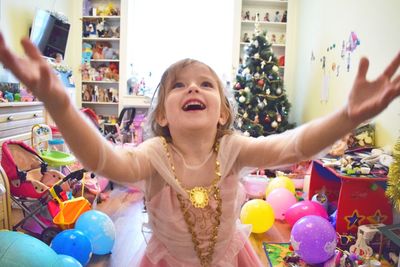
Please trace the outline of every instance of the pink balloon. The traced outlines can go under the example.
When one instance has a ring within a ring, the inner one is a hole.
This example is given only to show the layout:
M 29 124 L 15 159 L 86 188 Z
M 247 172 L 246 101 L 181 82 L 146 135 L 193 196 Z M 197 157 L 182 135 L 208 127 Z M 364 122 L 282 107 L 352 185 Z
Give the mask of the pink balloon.
M 297 201 L 297 200 L 292 192 L 285 188 L 276 188 L 271 191 L 268 195 L 266 200 L 272 207 L 274 211 L 275 217 L 275 218 L 279 220 L 283 220 L 285 218 L 285 214 L 290 207 L 294 205 Z
M 290 224 L 292 226 L 301 218 L 308 215 L 314 215 L 322 217 L 326 219 L 328 219 L 328 215 L 326 211 L 321 204 L 318 203 L 313 201 L 305 200 L 297 203 L 293 205 L 287 210 L 285 214 L 285 218 L 286 222 Z

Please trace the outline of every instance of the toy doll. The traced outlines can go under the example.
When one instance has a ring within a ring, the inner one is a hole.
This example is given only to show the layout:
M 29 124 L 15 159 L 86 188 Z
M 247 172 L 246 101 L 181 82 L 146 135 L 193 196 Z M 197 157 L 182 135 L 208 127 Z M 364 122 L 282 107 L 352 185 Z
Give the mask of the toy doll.
M 269 13 L 267 11 L 264 17 L 264 21 L 268 21 L 269 22 L 270 21 L 269 17 Z
M 285 10 L 283 14 L 281 22 L 284 23 L 288 22 L 287 21 L 287 10 Z
M 278 11 L 275 12 L 274 22 L 281 22 L 280 12 Z

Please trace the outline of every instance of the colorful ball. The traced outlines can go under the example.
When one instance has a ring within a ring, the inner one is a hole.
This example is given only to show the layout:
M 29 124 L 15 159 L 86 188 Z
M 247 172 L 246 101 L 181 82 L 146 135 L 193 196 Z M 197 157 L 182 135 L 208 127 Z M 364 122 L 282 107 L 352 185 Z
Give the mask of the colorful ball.
M 93 249 L 93 253 L 97 255 L 103 255 L 111 253 L 111 251 L 114 245 L 116 233 L 114 224 L 110 217 L 106 214 L 97 210 L 90 210 L 80 215 L 75 224 L 75 229 L 82 231 L 89 239 L 91 241 Z
M 56 253 L 70 256 L 74 258 L 79 261 L 82 266 L 86 266 L 90 260 L 92 253 L 92 246 L 90 241 L 88 237 L 82 232 L 78 230 L 74 229 L 69 229 L 61 232 L 55 236 L 50 245 L 50 246 Z
M 273 190 L 272 190 L 269 195 L 268 195 L 266 200 L 272 207 L 274 211 L 275 217 L 275 218 L 279 220 L 283 220 L 285 218 L 285 214 L 288 209 L 297 202 L 297 200 L 293 193 L 288 190 L 289 189 L 283 188 L 277 188 Z
M 252 224 L 252 233 L 263 233 L 269 230 L 272 226 L 274 222 L 275 218 L 273 210 L 270 204 L 263 200 L 259 199 L 254 199 L 245 203 L 242 208 L 240 215 L 240 219 L 243 224 Z
M 268 185 L 266 192 L 266 197 L 268 197 L 269 193 L 273 190 L 277 188 L 285 188 L 287 189 L 294 194 L 295 192 L 295 186 L 293 181 L 289 178 L 285 176 L 281 176 L 271 179 Z
M 62 266 L 57 254 L 46 244 L 40 240 L 23 233 L 11 231 L 0 231 L 0 266 L 21 266 L 44 267 L 53 267 Z
M 285 218 L 286 222 L 292 226 L 301 218 L 302 218 L 308 215 L 314 215 L 323 217 L 324 219 L 328 219 L 328 215 L 326 211 L 322 206 L 322 205 L 316 202 L 307 200 L 305 200 L 296 203 L 287 209 L 287 210 L 285 214 Z
M 68 255 L 67 255 L 62 254 L 58 255 L 60 260 L 62 263 L 61 267 L 82 267 L 82 265 L 79 261 L 72 257 Z
M 316 264 L 325 262 L 334 255 L 337 242 L 335 230 L 329 222 L 329 221 L 319 216 L 309 215 L 298 220 L 294 225 L 291 232 L 290 242 L 295 252 L 308 264 Z

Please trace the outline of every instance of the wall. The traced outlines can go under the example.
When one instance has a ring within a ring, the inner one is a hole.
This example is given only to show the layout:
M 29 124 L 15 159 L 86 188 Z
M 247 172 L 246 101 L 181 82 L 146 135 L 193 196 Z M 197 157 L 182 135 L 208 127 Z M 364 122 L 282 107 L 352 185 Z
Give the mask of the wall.
M 13 48 L 13 50 L 22 55 L 23 50 L 20 44 L 20 39 L 25 36 L 29 36 L 29 29 L 33 21 L 35 15 L 36 9 L 44 9 L 58 12 L 67 16 L 71 24 L 65 57 L 65 61 L 69 66 L 74 67 L 75 76 L 78 70 L 80 59 L 79 60 L 80 54 L 73 51 L 81 50 L 80 44 L 74 41 L 75 36 L 80 36 L 81 26 L 78 16 L 74 10 L 79 10 L 76 6 L 78 1 L 58 0 L 37 0 L 33 1 L 19 0 L 0 0 L 1 4 L 0 13 L 0 29 L 4 36 L 9 46 Z
M 399 52 L 400 36 L 398 32 L 400 21 L 398 12 L 400 8 L 400 0 L 373 0 L 369 1 L 357 0 L 337 0 L 333 1 L 323 0 L 289 0 L 290 4 L 288 38 L 288 43 L 292 46 L 288 47 L 285 78 L 289 99 L 293 105 L 291 119 L 300 124 L 333 111 L 345 103 L 357 71 L 359 59 L 363 56 L 367 56 L 370 60 L 370 67 L 367 75 L 367 79 L 374 79 L 383 71 L 395 55 Z M 378 146 L 393 145 L 396 139 L 400 134 L 400 99 L 396 99 L 385 111 L 373 120 L 376 124 Z M 346 71 L 347 57 L 341 59 L 341 46 L 343 41 L 347 41 L 351 31 L 356 32 L 361 44 L 351 53 L 350 72 Z M 325 101 L 321 101 L 321 96 L 324 80 L 326 84 L 328 96 Z M 332 62 L 339 66 L 339 76 L 332 68 Z M 326 67 L 324 73 L 321 60 L 324 55 L 326 59 Z M 311 60 L 313 52 L 315 60 Z M 335 44 L 335 48 L 329 50 Z

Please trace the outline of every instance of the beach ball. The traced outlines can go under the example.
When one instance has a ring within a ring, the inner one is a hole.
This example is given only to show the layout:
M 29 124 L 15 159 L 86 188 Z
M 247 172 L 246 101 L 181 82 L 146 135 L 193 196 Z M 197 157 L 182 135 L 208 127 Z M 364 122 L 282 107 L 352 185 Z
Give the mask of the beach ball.
M 106 214 L 100 211 L 96 210 L 90 210 L 80 215 L 75 224 L 75 229 L 82 231 L 90 240 L 93 248 L 93 253 L 97 255 L 103 255 L 111 253 L 111 251 L 114 245 L 116 233 L 114 224 L 110 217 Z
M 298 220 L 293 226 L 290 239 L 291 244 L 294 250 L 300 257 L 304 261 L 309 264 L 317 264 L 325 262 L 335 254 L 336 243 L 337 244 L 336 232 L 332 225 L 325 219 L 320 216 L 308 215 Z
M 273 224 L 275 219 L 274 212 L 270 204 L 263 200 L 259 199 L 253 199 L 243 204 L 240 214 L 240 219 L 243 224 L 252 224 L 252 233 L 263 233 L 267 231 L 271 228 Z
M 55 236 L 50 245 L 50 246 L 56 253 L 70 256 L 77 260 L 82 266 L 86 266 L 90 260 L 92 253 L 92 246 L 90 241 L 88 237 L 82 232 L 78 230 L 74 229 L 69 229 L 61 232 Z
M 285 214 L 288 209 L 297 202 L 297 200 L 293 193 L 288 190 L 289 189 L 283 188 L 277 188 L 273 190 L 272 190 L 268 196 L 267 196 L 266 200 L 272 207 L 274 211 L 275 217 L 275 218 L 279 220 L 283 220 L 285 218 Z
M 287 209 L 286 213 L 285 214 L 285 219 L 288 224 L 292 226 L 296 223 L 299 219 L 308 215 L 314 215 L 323 217 L 324 219 L 328 219 L 328 215 L 326 211 L 322 205 L 316 202 L 307 200 L 305 200 L 296 203 Z
M 60 267 L 82 267 L 81 263 L 77 260 L 74 258 L 68 255 L 67 255 L 62 254 L 58 255 L 60 260 L 62 264 Z
M 23 266 L 38 267 L 55 267 L 62 266 L 57 254 L 45 243 L 38 239 L 23 233 L 11 231 L 0 231 L 0 266 L 15 267 Z
M 273 191 L 274 189 L 279 188 L 285 188 L 287 189 L 294 194 L 295 192 L 295 185 L 293 181 L 289 178 L 285 176 L 281 176 L 271 179 L 267 187 L 265 195 L 268 197 L 269 193 Z

